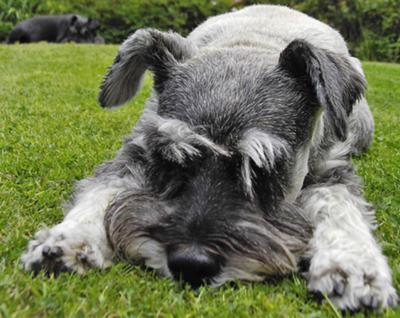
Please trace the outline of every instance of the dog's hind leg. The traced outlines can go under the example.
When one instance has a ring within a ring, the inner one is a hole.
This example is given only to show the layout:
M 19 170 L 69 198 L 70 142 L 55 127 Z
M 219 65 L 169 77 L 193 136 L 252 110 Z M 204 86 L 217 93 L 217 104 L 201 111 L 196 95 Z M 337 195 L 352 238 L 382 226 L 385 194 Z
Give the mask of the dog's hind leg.
M 67 209 L 64 221 L 50 229 L 43 229 L 37 232 L 33 240 L 29 242 L 28 247 L 21 260 L 25 270 L 36 273 L 40 271 L 57 274 L 61 272 L 70 271 L 83 273 L 90 267 L 106 268 L 112 264 L 113 254 L 107 240 L 104 224 L 104 217 L 106 209 L 115 196 L 124 191 L 139 186 L 132 173 L 121 173 L 121 169 L 115 169 L 115 166 L 125 167 L 126 166 L 115 161 L 101 167 L 96 175 L 81 181 L 77 185 L 73 201 Z
M 310 242 L 310 266 L 308 274 L 308 289 L 314 293 L 327 295 L 335 305 L 342 309 L 358 310 L 362 307 L 381 308 L 396 305 L 398 298 L 392 284 L 391 272 L 386 259 L 383 255 L 381 249 L 374 238 L 372 232 L 374 225 L 374 217 L 372 207 L 362 197 L 355 184 L 351 185 L 328 182 L 310 186 L 304 189 L 298 198 L 298 202 L 313 221 L 315 228 L 313 236 Z M 353 180 L 357 180 L 355 175 Z

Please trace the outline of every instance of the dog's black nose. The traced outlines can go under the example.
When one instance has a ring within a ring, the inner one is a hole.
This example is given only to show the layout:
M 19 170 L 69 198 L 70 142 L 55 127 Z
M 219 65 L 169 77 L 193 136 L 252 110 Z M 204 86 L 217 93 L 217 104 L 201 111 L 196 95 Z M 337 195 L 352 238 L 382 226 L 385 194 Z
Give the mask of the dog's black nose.
M 203 252 L 199 252 L 195 250 L 187 250 L 183 251 L 179 250 L 168 254 L 168 266 L 172 274 L 176 280 L 182 280 L 190 285 L 194 288 L 196 288 L 219 273 L 220 266 L 217 260 Z

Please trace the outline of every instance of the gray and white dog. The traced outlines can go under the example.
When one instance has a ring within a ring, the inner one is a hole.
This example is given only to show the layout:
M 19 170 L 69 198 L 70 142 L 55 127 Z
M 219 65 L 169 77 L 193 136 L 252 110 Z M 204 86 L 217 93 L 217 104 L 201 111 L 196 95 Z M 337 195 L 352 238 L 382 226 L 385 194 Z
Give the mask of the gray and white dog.
M 362 197 L 361 181 L 354 173 L 350 155 L 365 151 L 372 141 L 373 120 L 363 94 L 366 84 L 359 60 L 350 56 L 342 36 L 330 27 L 310 17 L 285 7 L 259 5 L 211 18 L 197 28 L 186 38 L 171 32 L 166 33 L 153 29 L 138 30 L 124 42 L 102 85 L 99 100 L 103 107 L 122 105 L 137 93 L 144 73 L 148 69 L 154 74 L 154 91 L 142 116 L 115 159 L 100 166 L 93 176 L 79 182 L 63 221 L 52 228 L 38 231 L 22 258 L 23 267 L 28 271 L 54 273 L 69 271 L 81 273 L 92 267 L 107 268 L 116 257 L 151 268 L 163 275 L 184 281 L 196 287 L 206 282 L 216 286 L 232 280 L 262 281 L 267 277 L 295 272 L 302 260 L 310 261 L 306 275 L 309 291 L 327 294 L 339 308 L 355 310 L 363 307 L 382 308 L 396 305 L 397 299 L 388 264 L 372 233 L 375 223 L 373 207 Z

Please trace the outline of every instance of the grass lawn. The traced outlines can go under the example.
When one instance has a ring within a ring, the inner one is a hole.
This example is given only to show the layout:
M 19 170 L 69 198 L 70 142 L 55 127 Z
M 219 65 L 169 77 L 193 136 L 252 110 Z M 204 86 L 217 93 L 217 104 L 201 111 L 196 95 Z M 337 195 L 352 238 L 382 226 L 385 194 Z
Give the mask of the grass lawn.
M 155 317 L 336 317 L 341 316 L 327 303 L 319 305 L 308 295 L 305 281 L 295 274 L 276 284 L 253 284 L 239 283 L 238 287 L 226 286 L 218 289 L 202 288 L 196 292 L 181 288 L 170 280 L 121 264 L 103 272 L 94 270 L 83 276 L 63 274 L 58 278 L 32 277 L 20 269 L 19 258 L 29 239 L 41 224 L 53 225 L 62 219 L 61 203 L 70 193 L 74 181 L 91 174 L 96 165 L 107 159 L 111 159 L 121 144 L 122 137 L 128 133 L 138 118 L 152 83 L 148 77 L 140 95 L 128 106 L 112 111 L 101 110 L 96 101 L 99 83 L 117 51 L 117 46 L 63 45 L 32 45 L 0 46 L 0 306 L 0 317 Z M 400 288 L 400 65 L 365 63 L 364 67 L 369 81 L 368 98 L 376 119 L 376 132 L 373 146 L 367 154 L 356 160 L 360 174 L 364 177 L 366 195 L 375 205 L 380 226 L 377 234 L 393 270 L 396 289 Z M 400 309 L 383 312 L 385 317 L 400 317 Z M 356 317 L 364 316 L 361 312 Z

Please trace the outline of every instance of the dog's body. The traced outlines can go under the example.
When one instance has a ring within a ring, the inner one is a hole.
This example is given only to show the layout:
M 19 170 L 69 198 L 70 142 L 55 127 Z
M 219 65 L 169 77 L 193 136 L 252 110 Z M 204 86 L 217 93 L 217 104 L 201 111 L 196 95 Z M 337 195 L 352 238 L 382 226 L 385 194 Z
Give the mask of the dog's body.
M 98 21 L 78 15 L 70 14 L 64 15 L 57 15 L 37 16 L 21 22 L 14 27 L 9 36 L 8 43 L 11 44 L 16 42 L 27 43 L 43 41 L 60 43 L 74 41 L 72 42 L 97 43 L 104 43 L 103 37 L 96 36 L 96 31 L 100 25 Z
M 259 281 L 267 277 L 296 271 L 299 260 L 309 260 L 308 285 L 311 291 L 326 293 L 338 307 L 352 309 L 395 305 L 397 299 L 387 262 L 371 233 L 375 225 L 373 208 L 362 197 L 361 182 L 354 173 L 349 155 L 367 150 L 372 138 L 373 120 L 363 95 L 365 81 L 359 61 L 350 56 L 342 37 L 328 26 L 296 11 L 276 6 L 253 6 L 239 11 L 211 18 L 192 32 L 186 39 L 176 34 L 147 29 L 138 31 L 125 41 L 103 84 L 99 99 L 103 106 L 118 105 L 128 101 L 137 91 L 144 72 L 148 67 L 154 74 L 155 90 L 141 118 L 115 159 L 99 167 L 94 176 L 78 183 L 74 197 L 63 222 L 48 230 L 39 231 L 22 258 L 25 270 L 55 272 L 72 270 L 81 273 L 90 267 L 104 268 L 111 265 L 115 255 L 133 262 L 146 265 L 169 277 L 180 278 L 194 286 L 207 282 L 217 285 L 236 279 Z

